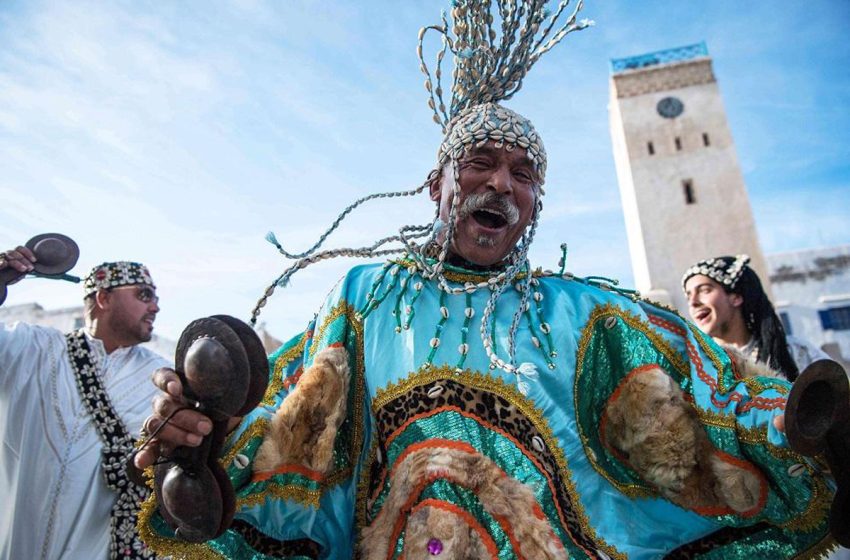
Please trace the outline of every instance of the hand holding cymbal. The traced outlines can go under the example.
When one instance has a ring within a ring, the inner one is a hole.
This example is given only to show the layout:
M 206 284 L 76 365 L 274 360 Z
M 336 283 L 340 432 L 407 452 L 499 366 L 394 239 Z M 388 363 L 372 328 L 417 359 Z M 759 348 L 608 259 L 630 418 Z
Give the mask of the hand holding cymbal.
M 79 257 L 79 248 L 75 242 L 67 236 L 56 233 L 47 233 L 38 235 L 29 240 L 25 246 L 0 253 L 0 306 L 5 301 L 7 294 L 7 286 L 16 282 L 29 273 L 45 277 L 62 277 L 69 270 L 74 267 Z

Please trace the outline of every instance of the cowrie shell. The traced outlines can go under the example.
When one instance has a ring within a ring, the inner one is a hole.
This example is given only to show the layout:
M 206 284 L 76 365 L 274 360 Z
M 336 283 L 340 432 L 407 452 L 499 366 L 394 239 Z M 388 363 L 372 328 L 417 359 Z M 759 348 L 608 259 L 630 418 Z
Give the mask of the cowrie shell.
M 543 452 L 545 448 L 545 446 L 543 440 L 538 436 L 534 436 L 532 439 L 532 445 L 535 450 L 539 452 Z
M 787 472 L 789 476 L 796 478 L 800 476 L 805 472 L 806 468 L 803 464 L 798 463 L 793 465 L 789 467 Z
M 429 389 L 427 393 L 428 397 L 433 399 L 438 397 L 443 392 L 444 388 L 440 385 L 435 385 L 435 386 L 430 389 Z
M 246 468 L 250 463 L 249 459 L 246 455 L 242 454 L 237 454 L 234 458 L 232 463 L 235 468 L 242 470 Z

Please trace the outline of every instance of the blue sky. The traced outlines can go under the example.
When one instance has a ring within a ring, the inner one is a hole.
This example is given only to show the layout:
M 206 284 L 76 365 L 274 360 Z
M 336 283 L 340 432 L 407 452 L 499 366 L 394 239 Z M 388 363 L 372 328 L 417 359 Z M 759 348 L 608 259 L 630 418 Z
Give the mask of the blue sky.
M 448 1 L 404 1 L 62 2 L 0 1 L 0 247 L 12 247 L 41 232 L 56 231 L 72 236 L 81 246 L 78 276 L 102 260 L 133 259 L 148 263 L 159 286 L 162 306 L 156 332 L 174 339 L 191 319 L 220 312 L 247 318 L 255 300 L 287 264 L 262 237 L 271 229 L 288 249 L 307 248 L 349 202 L 372 192 L 415 188 L 434 164 L 440 133 L 431 120 L 415 50 L 419 27 L 437 22 Z M 532 70 L 522 91 L 506 105 L 531 118 L 546 143 L 549 159 L 545 207 L 532 261 L 555 268 L 561 241 L 570 244 L 569 269 L 577 273 L 615 276 L 630 285 L 632 278 L 608 129 L 609 59 L 705 41 L 712 57 L 765 253 L 850 243 L 850 42 L 850 3 L 840 0 L 741 2 L 588 0 L 582 15 L 596 21 L 596 27 L 569 36 Z M 318 265 L 301 273 L 270 302 L 260 319 L 281 339 L 301 328 L 350 261 Z M 424 196 L 417 200 L 375 203 L 355 214 L 331 245 L 361 244 L 432 217 L 431 203 Z M 6 305 L 38 301 L 50 309 L 79 304 L 78 285 L 30 278 L 11 288 Z

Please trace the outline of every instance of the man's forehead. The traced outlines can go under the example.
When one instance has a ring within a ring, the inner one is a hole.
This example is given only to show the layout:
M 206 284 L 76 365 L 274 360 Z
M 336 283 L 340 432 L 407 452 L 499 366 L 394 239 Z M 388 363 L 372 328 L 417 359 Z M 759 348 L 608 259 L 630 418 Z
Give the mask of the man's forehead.
M 526 149 L 516 146 L 509 150 L 507 144 L 497 148 L 495 141 L 492 140 L 480 146 L 474 145 L 468 148 L 464 156 L 467 157 L 478 155 L 505 156 L 514 164 L 521 164 L 530 167 L 534 166 L 533 161 L 529 159 Z
M 132 291 L 138 293 L 143 291 L 148 292 L 156 293 L 156 287 L 149 284 L 145 284 L 139 283 L 137 284 L 133 284 L 115 287 L 111 288 L 111 291 Z
M 692 290 L 704 285 L 715 286 L 719 287 L 721 285 L 716 281 L 708 276 L 702 275 L 694 275 L 687 280 L 685 284 L 686 291 Z

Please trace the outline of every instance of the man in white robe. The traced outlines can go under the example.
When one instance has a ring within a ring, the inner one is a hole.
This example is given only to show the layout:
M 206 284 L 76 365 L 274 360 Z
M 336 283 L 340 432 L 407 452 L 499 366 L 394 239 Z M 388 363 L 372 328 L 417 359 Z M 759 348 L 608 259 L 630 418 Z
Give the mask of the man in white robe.
M 136 263 L 118 262 L 98 265 L 85 280 L 85 327 L 70 337 L 55 329 L 25 324 L 0 325 L 0 510 L 0 560 L 137 558 L 151 555 L 135 538 L 135 528 L 128 516 L 112 519 L 120 493 L 108 486 L 103 471 L 103 438 L 90 409 L 92 405 L 108 428 L 117 424 L 103 405 L 107 399 L 123 426 L 122 434 L 137 435 L 149 410 L 152 394 L 150 372 L 169 362 L 138 344 L 151 339 L 154 319 L 159 310 L 156 288 L 145 266 Z M 31 272 L 35 256 L 25 247 L 0 254 L 0 270 L 11 267 L 21 272 Z M 98 378 L 106 396 L 79 379 L 80 365 L 74 363 L 88 347 L 89 372 Z M 132 439 L 116 442 L 118 457 L 125 457 L 132 449 Z M 123 467 L 116 470 L 116 482 L 125 487 Z M 81 393 L 80 384 L 95 397 L 87 404 Z

